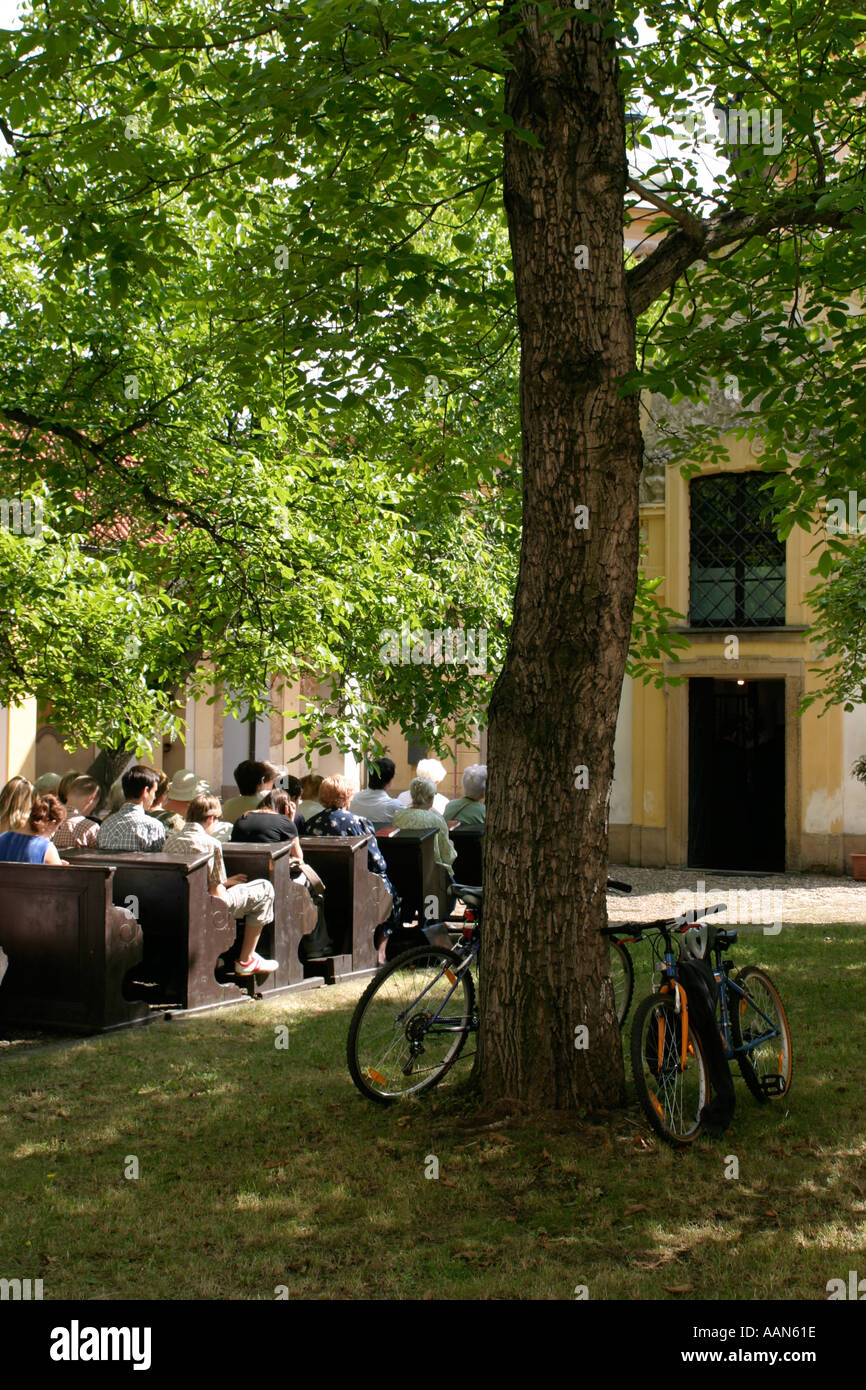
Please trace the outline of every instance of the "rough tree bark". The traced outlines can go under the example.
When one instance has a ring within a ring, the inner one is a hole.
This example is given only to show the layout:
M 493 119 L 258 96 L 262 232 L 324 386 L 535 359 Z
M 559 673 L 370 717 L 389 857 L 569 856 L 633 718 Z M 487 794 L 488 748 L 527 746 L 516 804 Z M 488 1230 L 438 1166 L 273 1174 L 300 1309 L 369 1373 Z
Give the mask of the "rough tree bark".
M 103 795 L 99 804 L 100 809 L 107 802 L 107 798 L 113 783 L 124 770 L 133 756 L 129 749 L 107 748 L 100 748 L 97 757 L 87 770 L 87 774 L 98 781 L 103 790 Z
M 486 902 L 478 1074 L 484 1099 L 517 1098 L 533 1109 L 615 1105 L 623 1099 L 623 1070 L 604 940 L 609 798 L 615 729 L 631 626 L 638 555 L 638 480 L 642 457 L 637 398 L 620 398 L 616 381 L 634 365 L 634 326 L 623 266 L 623 213 L 626 182 L 625 123 L 613 41 L 576 14 L 557 37 L 530 6 L 508 8 L 503 22 L 525 21 L 512 42 L 505 108 L 516 124 L 538 136 L 540 148 L 508 135 L 505 144 L 504 183 L 520 325 L 524 530 L 510 647 L 491 700 L 488 752 L 491 775 L 485 854 Z M 593 0 L 592 11 L 606 21 L 612 4 Z

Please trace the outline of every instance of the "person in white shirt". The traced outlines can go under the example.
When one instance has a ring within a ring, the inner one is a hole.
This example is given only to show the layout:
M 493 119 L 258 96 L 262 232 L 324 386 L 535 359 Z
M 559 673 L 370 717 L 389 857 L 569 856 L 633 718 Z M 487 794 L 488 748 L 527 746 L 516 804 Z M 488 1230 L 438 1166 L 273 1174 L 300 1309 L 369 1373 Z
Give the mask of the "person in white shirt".
M 368 788 L 355 793 L 349 807 L 350 813 L 367 818 L 377 830 L 391 824 L 395 813 L 400 807 L 400 802 L 388 794 L 388 789 L 392 786 L 396 770 L 394 762 L 387 757 L 383 757 L 370 764 L 368 779 Z
M 437 759 L 423 759 L 417 764 L 416 773 L 416 779 L 426 779 L 433 783 L 435 788 L 444 780 L 446 773 L 444 766 Z M 431 808 L 442 817 L 447 803 L 447 797 L 436 792 Z M 409 807 L 413 805 L 410 785 L 409 790 L 400 794 L 398 801 L 401 807 Z

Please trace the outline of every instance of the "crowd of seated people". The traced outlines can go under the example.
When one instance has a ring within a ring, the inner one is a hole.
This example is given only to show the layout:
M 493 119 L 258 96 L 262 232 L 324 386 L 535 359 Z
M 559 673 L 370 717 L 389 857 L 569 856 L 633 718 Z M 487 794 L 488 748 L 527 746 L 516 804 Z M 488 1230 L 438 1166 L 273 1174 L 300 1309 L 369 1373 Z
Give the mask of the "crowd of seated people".
M 436 828 L 435 859 L 449 871 L 457 855 L 445 821 L 483 825 L 487 768 L 478 764 L 463 773 L 463 796 L 448 801 L 435 790 L 446 771 L 437 760 L 422 760 L 406 794 L 391 796 L 396 770 L 392 760 L 384 756 L 369 765 L 367 790 L 355 792 L 345 777 L 311 774 L 300 780 L 269 761 L 243 760 L 234 771 L 238 794 L 222 805 L 192 770 L 183 769 L 172 777 L 139 763 L 127 769 L 109 791 L 109 812 L 100 823 L 95 815 L 103 793 L 97 780 L 78 772 L 44 774 L 35 784 L 15 776 L 0 791 L 0 861 L 62 865 L 58 849 L 91 848 L 114 852 L 176 853 L 188 858 L 203 851 L 209 854 L 209 888 L 245 923 L 238 974 L 274 971 L 278 964 L 260 957 L 255 950 L 262 927 L 273 919 L 273 886 L 264 879 L 248 883 L 244 874 L 227 880 L 219 841 L 238 843 L 292 842 L 291 856 L 321 911 L 321 881 L 304 862 L 299 836 L 372 835 L 380 828 Z M 400 902 L 374 837 L 367 846 L 368 868 L 381 877 L 393 900 L 390 916 L 376 929 L 376 944 L 383 961 L 387 936 L 401 924 Z

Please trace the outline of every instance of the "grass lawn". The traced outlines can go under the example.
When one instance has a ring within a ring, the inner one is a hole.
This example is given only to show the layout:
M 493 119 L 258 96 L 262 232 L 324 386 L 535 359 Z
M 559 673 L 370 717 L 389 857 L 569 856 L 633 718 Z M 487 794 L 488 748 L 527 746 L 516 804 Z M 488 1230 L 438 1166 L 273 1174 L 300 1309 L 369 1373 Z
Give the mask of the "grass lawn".
M 41 1050 L 7 1049 L 0 1064 L 0 1277 L 43 1278 L 45 1299 L 273 1299 L 279 1285 L 293 1298 L 573 1298 L 576 1285 L 586 1285 L 591 1299 L 824 1299 L 827 1280 L 866 1267 L 866 1060 L 866 938 L 859 927 L 789 926 L 777 938 L 744 933 L 733 954 L 736 963 L 762 963 L 781 990 L 793 1036 L 794 1080 L 788 1098 L 760 1108 L 736 1074 L 737 1107 L 731 1129 L 721 1142 L 703 1138 L 683 1153 L 657 1143 L 636 1107 L 592 1118 L 479 1113 L 458 1085 L 386 1111 L 362 1099 L 349 1081 L 344 1054 L 349 1016 L 363 985 L 347 985 Z M 640 948 L 636 1000 L 648 991 L 644 948 Z M 428 1154 L 439 1158 L 439 1180 L 424 1178 Z M 739 1159 L 739 1179 L 724 1178 L 728 1154 Z M 288 1025 L 288 1049 L 277 1049 L 275 1028 Z M 124 1177 L 130 1155 L 138 1159 L 139 1178 Z

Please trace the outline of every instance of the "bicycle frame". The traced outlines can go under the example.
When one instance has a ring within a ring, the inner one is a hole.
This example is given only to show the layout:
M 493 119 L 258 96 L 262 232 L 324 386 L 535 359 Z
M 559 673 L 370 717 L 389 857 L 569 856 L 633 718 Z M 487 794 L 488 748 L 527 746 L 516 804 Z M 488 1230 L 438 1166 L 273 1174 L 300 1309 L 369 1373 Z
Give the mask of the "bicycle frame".
M 442 1019 L 441 1015 L 456 991 L 459 980 L 477 957 L 479 952 L 480 941 L 477 931 L 470 941 L 459 949 L 460 960 L 454 973 L 446 968 L 441 972 L 450 978 L 451 988 L 439 1007 L 428 1022 L 425 1032 L 447 1033 L 452 1032 L 462 1032 L 466 1026 L 464 1019 Z M 396 1022 L 402 1023 L 407 1014 L 414 1010 L 441 975 L 431 980 L 422 992 L 414 998 L 403 1012 L 397 1015 Z
M 726 971 L 717 969 L 713 971 L 716 979 L 716 993 L 720 1006 L 721 1023 L 720 1030 L 726 1059 L 730 1061 L 740 1055 L 746 1055 L 764 1043 L 779 1035 L 779 1031 L 772 1021 L 758 1006 L 752 995 L 729 977 Z M 728 1003 L 728 989 L 743 999 L 747 999 L 754 1011 L 768 1027 L 768 1031 L 737 1048 L 733 1047 L 730 1014 Z M 726 982 L 727 988 L 721 986 Z

